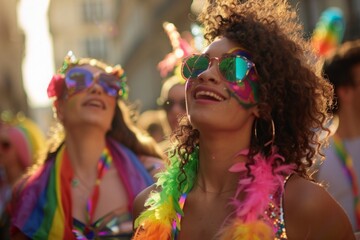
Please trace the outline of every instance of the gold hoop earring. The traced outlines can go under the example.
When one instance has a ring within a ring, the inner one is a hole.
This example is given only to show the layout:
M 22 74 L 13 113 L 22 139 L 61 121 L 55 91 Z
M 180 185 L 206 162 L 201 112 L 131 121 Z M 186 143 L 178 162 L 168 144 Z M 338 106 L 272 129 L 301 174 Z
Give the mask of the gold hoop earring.
M 269 141 L 264 144 L 265 147 L 269 146 L 269 145 L 274 143 L 275 137 L 275 125 L 273 119 L 271 119 L 271 129 L 272 137 Z M 255 137 L 257 140 L 258 141 L 257 131 L 257 127 L 258 119 L 256 119 L 255 122 L 254 133 Z
M 275 125 L 273 119 L 271 119 L 271 126 L 272 136 L 271 140 L 264 144 L 266 145 L 263 146 L 267 146 L 274 143 L 275 137 Z

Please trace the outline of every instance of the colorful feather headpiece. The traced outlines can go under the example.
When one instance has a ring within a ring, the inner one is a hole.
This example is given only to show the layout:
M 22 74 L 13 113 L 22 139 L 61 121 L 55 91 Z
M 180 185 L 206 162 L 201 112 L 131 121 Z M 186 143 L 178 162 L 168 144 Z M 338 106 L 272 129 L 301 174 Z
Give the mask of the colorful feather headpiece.
M 311 42 L 315 50 L 319 56 L 324 56 L 326 55 L 338 47 L 341 43 L 344 35 L 345 27 L 345 23 L 342 11 L 338 8 L 327 8 L 323 13 L 322 13 L 311 38 Z
M 172 48 L 172 52 L 166 55 L 164 59 L 158 63 L 158 67 L 161 77 L 167 77 L 175 68 L 175 75 L 178 75 L 181 80 L 182 78 L 180 72 L 178 73 L 176 72 L 181 70 L 177 68 L 181 65 L 181 59 L 190 55 L 196 51 L 192 46 L 190 42 L 181 36 L 176 27 L 173 23 L 163 22 L 163 27 L 170 41 Z M 190 33 L 189 36 L 192 37 Z

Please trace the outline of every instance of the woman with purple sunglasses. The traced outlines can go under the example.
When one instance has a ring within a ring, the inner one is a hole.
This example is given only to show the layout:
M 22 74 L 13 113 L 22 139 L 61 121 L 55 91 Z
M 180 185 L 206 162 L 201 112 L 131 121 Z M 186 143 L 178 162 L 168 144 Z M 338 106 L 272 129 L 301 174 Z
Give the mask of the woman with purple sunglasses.
M 132 234 L 132 219 L 131 210 L 134 197 L 143 189 L 153 183 L 153 176 L 162 166 L 162 155 L 161 151 L 150 137 L 145 137 L 131 122 L 129 118 L 129 112 L 124 103 L 128 93 L 125 74 L 121 66 L 110 66 L 98 60 L 84 58 L 78 59 L 70 52 L 65 58 L 63 65 L 51 80 L 48 89 L 48 96 L 54 99 L 54 107 L 57 118 L 63 127 L 62 136 L 58 134 L 50 146 L 50 150 L 46 159 L 40 166 L 33 170 L 17 184 L 12 205 L 12 239 L 130 239 Z

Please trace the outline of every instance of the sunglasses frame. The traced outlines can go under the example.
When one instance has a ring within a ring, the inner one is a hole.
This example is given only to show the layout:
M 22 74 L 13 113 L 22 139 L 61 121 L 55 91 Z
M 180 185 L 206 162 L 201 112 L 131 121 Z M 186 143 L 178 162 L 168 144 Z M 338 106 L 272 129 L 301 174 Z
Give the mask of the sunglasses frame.
M 183 59 L 182 64 L 181 71 L 182 77 L 186 80 L 190 79 L 191 78 L 196 78 L 205 71 L 209 69 L 211 66 L 214 60 L 217 60 L 217 70 L 220 74 L 227 82 L 234 83 L 240 83 L 247 77 L 253 67 L 256 73 L 257 72 L 255 64 L 244 56 L 237 54 L 225 54 L 219 58 L 220 57 L 211 57 L 210 58 L 208 54 L 193 54 Z M 230 57 L 240 58 L 243 60 L 247 63 L 247 70 L 243 78 L 235 81 L 228 80 L 221 71 L 220 68 L 220 64 L 225 58 L 229 58 Z M 190 68 L 187 63 L 189 59 L 193 58 L 194 57 L 198 57 L 199 60 L 202 56 L 208 60 L 208 65 L 206 69 L 205 69 L 201 72 L 195 77 L 188 77 L 188 78 L 184 76 L 184 69 L 185 65 L 190 71 Z
M 78 67 L 74 67 L 70 69 L 69 69 L 67 73 L 65 75 L 65 83 L 66 87 L 70 93 L 69 95 L 73 95 L 74 94 L 90 88 L 96 84 L 96 83 L 100 85 L 103 89 L 106 94 L 112 97 L 117 97 L 119 96 L 119 92 L 121 89 L 121 79 L 118 78 L 110 73 L 102 72 L 99 74 L 95 76 L 92 72 L 84 68 Z M 73 79 L 71 79 L 70 74 L 74 74 L 75 73 L 80 73 L 84 75 L 85 77 L 85 84 L 88 77 L 90 77 L 92 81 L 90 85 L 80 89 L 77 89 L 77 81 Z M 108 77 L 114 78 L 114 82 L 117 84 L 109 85 L 107 81 L 102 80 L 102 76 L 108 76 L 110 76 Z M 105 83 L 109 89 L 116 91 L 116 95 L 115 93 L 111 93 L 104 85 Z M 69 82 L 75 82 L 75 85 L 73 86 Z

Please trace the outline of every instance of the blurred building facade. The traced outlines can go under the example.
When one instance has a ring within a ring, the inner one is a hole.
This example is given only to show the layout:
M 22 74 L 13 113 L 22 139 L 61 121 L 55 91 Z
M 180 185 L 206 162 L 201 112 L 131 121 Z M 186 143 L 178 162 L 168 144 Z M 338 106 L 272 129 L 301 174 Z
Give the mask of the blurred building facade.
M 195 20 L 198 9 L 202 7 L 205 0 L 149 0 L 145 1 L 137 0 L 50 0 L 49 11 L 49 23 L 53 41 L 55 63 L 58 68 L 68 50 L 73 50 L 77 56 L 96 57 L 114 64 L 121 63 L 127 72 L 130 89 L 130 101 L 140 100 L 142 104 L 141 111 L 156 107 L 156 100 L 159 95 L 162 80 L 156 66 L 171 49 L 170 42 L 162 28 L 162 22 L 167 21 L 174 23 L 180 32 L 190 30 L 190 26 Z M 0 0 L 0 111 L 7 110 L 28 112 L 27 98 L 22 81 L 22 62 L 24 55 L 24 35 L 18 24 L 16 11 L 19 0 Z M 299 9 L 301 21 L 305 24 L 306 37 L 310 37 L 322 12 L 327 8 L 335 6 L 343 10 L 346 20 L 345 40 L 360 38 L 360 0 L 288 0 Z
M 22 75 L 22 62 L 24 54 L 24 46 L 25 42 L 24 35 L 18 24 L 17 17 L 17 1 L 0 0 L 0 75 L 0 112 L 7 110 L 14 112 L 20 112 L 28 113 L 28 108 L 27 97 L 23 86 Z
M 160 93 L 161 79 L 156 66 L 172 49 L 169 40 L 162 27 L 162 22 L 167 21 L 174 23 L 180 31 L 188 30 L 191 22 L 189 16 L 191 0 L 178 1 L 174 0 L 85 0 L 80 1 L 66 0 L 51 0 L 49 10 L 50 30 L 53 40 L 55 63 L 58 68 L 61 64 L 63 59 L 68 50 L 72 50 L 77 57 L 92 57 L 101 59 L 112 64 L 121 64 L 127 73 L 130 90 L 130 102 L 139 100 L 142 110 L 156 107 L 156 99 Z
M 167 21 L 174 23 L 180 31 L 190 31 L 190 24 L 196 20 L 196 14 L 203 5 L 205 0 L 149 0 L 145 1 L 137 0 L 84 0 L 80 1 L 66 0 L 51 0 L 49 12 L 50 28 L 53 37 L 54 53 L 56 66 L 60 66 L 63 58 L 68 50 L 73 50 L 77 56 L 88 56 L 102 59 L 112 64 L 121 63 L 127 72 L 130 89 L 130 101 L 140 100 L 142 106 L 141 111 L 156 107 L 156 99 L 159 95 L 162 80 L 156 68 L 157 63 L 171 50 L 170 43 L 162 28 L 162 22 Z M 346 18 L 346 34 L 344 40 L 353 38 L 360 37 L 360 0 L 290 0 L 298 9 L 308 37 L 310 37 L 323 10 L 331 6 L 338 7 L 342 9 Z

